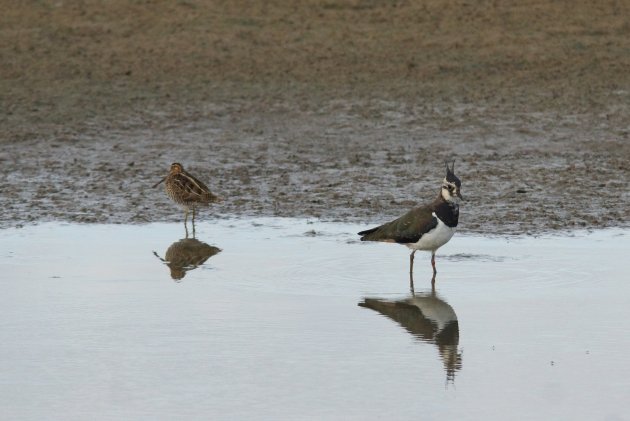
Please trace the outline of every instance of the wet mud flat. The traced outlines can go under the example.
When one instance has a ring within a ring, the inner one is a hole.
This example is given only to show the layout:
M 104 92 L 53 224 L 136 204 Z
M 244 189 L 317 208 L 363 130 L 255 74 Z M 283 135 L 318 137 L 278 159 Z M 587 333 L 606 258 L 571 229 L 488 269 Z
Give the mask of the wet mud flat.
M 4 143 L 0 158 L 5 176 L 0 182 L 0 226 L 8 227 L 41 221 L 120 223 L 140 223 L 180 220 L 182 212 L 168 200 L 162 189 L 150 187 L 167 173 L 171 162 L 180 162 L 226 201 L 221 205 L 202 211 L 200 215 L 315 217 L 333 221 L 362 221 L 379 222 L 399 216 L 416 205 L 433 200 L 444 176 L 444 160 L 454 159 L 466 201 L 462 206 L 460 228 L 465 231 L 499 234 L 541 233 L 572 228 L 626 226 L 630 220 L 630 195 L 627 188 L 630 177 L 630 143 L 619 127 L 585 115 L 539 114 L 520 113 L 510 116 L 474 105 L 441 108 L 403 102 L 331 100 L 307 111 L 293 110 L 291 101 L 271 105 L 272 110 L 263 111 L 252 103 L 208 104 L 179 120 L 153 116 L 122 129 L 110 130 L 97 127 L 78 133 Z
M 434 290 L 430 285 L 431 269 L 428 253 L 416 256 L 414 292 L 409 291 L 407 248 L 394 244 L 360 243 L 355 233 L 365 225 L 289 218 L 217 219 L 196 224 L 196 239 L 184 238 L 183 224 L 110 225 L 53 223 L 4 230 L 0 242 L 0 266 L 6 275 L 0 280 L 3 315 L 0 332 L 0 400 L 6 416 L 12 419 L 40 419 L 54 413 L 66 419 L 167 419 L 302 418 L 353 419 L 408 418 L 505 419 L 573 418 L 624 419 L 628 409 L 625 397 L 630 373 L 625 363 L 630 329 L 626 295 L 630 270 L 625 260 L 629 232 L 622 230 L 573 231 L 559 235 L 492 237 L 458 233 L 437 255 L 438 274 Z
M 627 227 L 630 216 L 628 185 L 630 177 L 630 73 L 628 6 L 622 3 L 537 3 L 531 7 L 495 3 L 477 7 L 465 2 L 398 3 L 365 1 L 230 4 L 194 1 L 141 3 L 118 0 L 104 3 L 43 2 L 6 5 L 0 24 L 0 110 L 0 227 L 11 227 L 43 221 L 139 223 L 179 220 L 180 215 L 161 192 L 149 189 L 175 160 L 182 163 L 228 200 L 211 215 L 317 217 L 329 220 L 381 222 L 437 195 L 444 160 L 454 159 L 469 202 L 462 211 L 463 231 L 493 233 L 536 233 L 575 228 Z

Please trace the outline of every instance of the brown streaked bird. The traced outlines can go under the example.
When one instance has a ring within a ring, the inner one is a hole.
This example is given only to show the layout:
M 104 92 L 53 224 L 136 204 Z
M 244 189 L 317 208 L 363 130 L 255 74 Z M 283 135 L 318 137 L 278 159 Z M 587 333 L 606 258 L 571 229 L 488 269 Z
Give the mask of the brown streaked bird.
M 169 174 L 153 186 L 153 189 L 165 181 L 165 188 L 166 192 L 171 199 L 185 209 L 185 225 L 186 225 L 189 212 L 192 208 L 192 212 L 193 232 L 194 230 L 195 207 L 200 206 L 206 206 L 212 203 L 221 202 L 222 198 L 212 193 L 207 186 L 195 177 L 186 171 L 180 163 L 171 163 Z
M 378 227 L 359 232 L 362 241 L 373 241 L 390 242 L 403 244 L 412 249 L 410 257 L 410 282 L 413 287 L 413 271 L 414 255 L 417 250 L 432 251 L 431 263 L 433 268 L 433 278 L 431 282 L 435 282 L 436 269 L 435 264 L 435 254 L 438 249 L 449 241 L 454 234 L 458 224 L 459 204 L 463 199 L 461 195 L 461 181 L 454 175 L 454 161 L 451 167 L 446 164 L 446 175 L 442 183 L 439 195 L 433 202 L 413 209 L 397 219 Z

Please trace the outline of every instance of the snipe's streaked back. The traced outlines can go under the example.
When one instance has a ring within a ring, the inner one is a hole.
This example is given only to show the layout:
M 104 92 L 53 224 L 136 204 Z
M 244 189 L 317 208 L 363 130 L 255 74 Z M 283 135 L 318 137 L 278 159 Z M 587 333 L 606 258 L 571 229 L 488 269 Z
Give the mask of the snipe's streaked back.
M 221 198 L 211 192 L 207 186 L 195 177 L 186 171 L 180 163 L 173 163 L 170 168 L 169 174 L 153 186 L 154 188 L 165 181 L 165 188 L 166 192 L 171 199 L 178 204 L 184 207 L 186 212 L 185 217 L 185 225 L 187 221 L 189 211 L 192 209 L 193 217 L 193 230 L 194 228 L 195 207 L 200 206 L 206 206 L 212 203 L 221 202 Z

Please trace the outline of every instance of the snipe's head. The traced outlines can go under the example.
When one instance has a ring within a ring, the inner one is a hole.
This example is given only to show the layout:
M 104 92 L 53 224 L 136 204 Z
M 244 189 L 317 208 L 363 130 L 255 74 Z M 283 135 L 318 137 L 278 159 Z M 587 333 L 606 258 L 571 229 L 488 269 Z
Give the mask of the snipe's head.
M 172 163 L 170 167 L 170 174 L 176 174 L 181 173 L 184 171 L 183 166 L 179 163 Z
M 163 182 L 170 176 L 178 174 L 183 172 L 183 166 L 179 163 L 172 163 L 170 169 L 169 174 L 161 179 L 160 181 L 153 185 L 153 188 L 157 187 L 157 186 Z
M 454 161 L 453 161 L 450 168 L 447 161 L 446 166 L 446 176 L 443 181 L 441 189 L 441 194 L 442 198 L 448 202 L 459 203 L 463 198 L 461 194 L 461 182 L 458 177 L 454 173 Z

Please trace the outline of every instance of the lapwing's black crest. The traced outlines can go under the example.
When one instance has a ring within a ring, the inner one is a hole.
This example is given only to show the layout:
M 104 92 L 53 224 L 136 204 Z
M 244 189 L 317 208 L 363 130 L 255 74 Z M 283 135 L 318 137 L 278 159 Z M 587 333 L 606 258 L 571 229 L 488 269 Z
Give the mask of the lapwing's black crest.
M 447 181 L 453 183 L 459 188 L 461 187 L 461 182 L 459 178 L 454 174 L 454 167 L 455 161 L 452 161 L 451 167 L 449 168 L 448 162 L 445 162 L 447 171 L 446 178 Z

